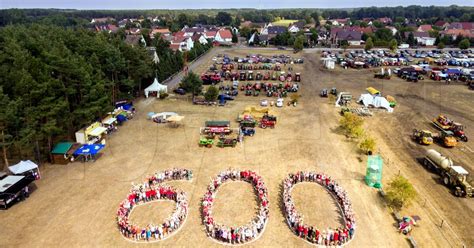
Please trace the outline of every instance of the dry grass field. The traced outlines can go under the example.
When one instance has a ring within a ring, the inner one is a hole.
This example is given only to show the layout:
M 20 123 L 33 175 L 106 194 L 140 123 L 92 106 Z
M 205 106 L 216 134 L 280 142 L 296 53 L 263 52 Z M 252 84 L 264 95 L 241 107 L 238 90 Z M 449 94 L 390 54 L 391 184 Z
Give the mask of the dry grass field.
M 398 232 L 395 221 L 376 190 L 367 186 L 363 181 L 366 167 L 366 156 L 360 153 L 356 144 L 337 132 L 339 110 L 326 98 L 319 98 L 319 90 L 335 86 L 339 90 L 350 91 L 356 99 L 369 85 L 379 89 L 383 94 L 395 96 L 399 104 L 392 114 L 376 110 L 374 116 L 366 118 L 365 125 L 368 132 L 377 139 L 377 150 L 384 158 L 384 184 L 399 173 L 406 176 L 414 185 L 421 196 L 403 214 L 420 216 L 422 220 L 412 233 L 420 247 L 460 247 L 463 242 L 468 248 L 474 245 L 472 233 L 474 206 L 472 199 L 457 198 L 439 182 L 438 176 L 427 171 L 417 160 L 426 148 L 413 143 L 409 137 L 413 128 L 431 129 L 430 120 L 440 113 L 444 113 L 467 125 L 467 134 L 474 137 L 474 93 L 464 85 L 449 85 L 427 80 L 415 84 L 395 78 L 391 80 L 374 80 L 372 71 L 335 68 L 332 72 L 322 69 L 318 53 L 304 53 L 294 54 L 287 52 L 290 56 L 305 57 L 305 64 L 294 66 L 295 72 L 301 72 L 302 78 L 299 105 L 275 109 L 279 121 L 275 129 L 258 129 L 255 136 L 247 138 L 235 148 L 198 148 L 199 130 L 206 120 L 229 120 L 236 127 L 235 117 L 248 105 L 258 105 L 263 96 L 257 97 L 240 95 L 224 107 L 192 105 L 187 97 L 173 96 L 165 100 L 143 99 L 136 101 L 137 116 L 120 127 L 119 131 L 111 135 L 102 156 L 95 162 L 42 166 L 42 179 L 36 182 L 36 188 L 28 200 L 15 205 L 8 210 L 0 212 L 0 238 L 2 247 L 116 247 L 137 246 L 121 237 L 115 222 L 117 206 L 126 196 L 132 182 L 140 182 L 147 175 L 166 168 L 183 167 L 193 170 L 194 177 L 191 182 L 169 182 L 187 192 L 190 208 L 186 223 L 177 234 L 164 241 L 153 244 L 164 247 L 215 247 L 219 245 L 206 236 L 199 211 L 200 201 L 212 176 L 229 167 L 254 170 L 263 176 L 269 190 L 270 200 L 270 218 L 262 237 L 248 246 L 257 247 L 301 247 L 310 245 L 293 234 L 286 224 L 281 206 L 281 183 L 288 173 L 303 170 L 311 170 L 329 174 L 345 188 L 352 202 L 357 222 L 356 237 L 346 246 L 351 247 L 409 247 L 406 237 Z M 244 224 L 254 216 L 257 205 L 251 185 L 243 182 L 232 182 L 221 187 L 214 208 L 215 221 L 227 224 Z M 339 214 L 335 201 L 323 188 L 315 184 L 302 184 L 295 187 L 292 194 L 300 211 L 308 223 L 320 227 L 339 226 Z M 137 208 L 130 217 L 138 223 L 158 223 L 172 212 L 172 203 L 158 202 Z M 446 149 L 434 144 L 430 146 L 452 157 L 455 162 L 474 172 L 473 140 L 452 149 Z M 156 124 L 145 117 L 150 112 L 174 111 L 186 117 L 179 128 Z M 250 53 L 272 54 L 286 52 L 273 50 L 236 50 L 223 51 L 233 57 Z M 211 64 L 210 60 L 201 60 L 194 70 L 199 74 Z

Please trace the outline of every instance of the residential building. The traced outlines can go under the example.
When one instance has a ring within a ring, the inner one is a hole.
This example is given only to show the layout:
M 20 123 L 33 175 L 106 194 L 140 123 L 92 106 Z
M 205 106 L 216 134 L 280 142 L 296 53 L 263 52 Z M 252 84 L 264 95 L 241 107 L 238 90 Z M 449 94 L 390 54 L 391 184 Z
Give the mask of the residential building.
M 433 30 L 432 26 L 430 25 L 420 25 L 417 30 L 419 32 L 428 32 Z
M 232 34 L 230 30 L 222 28 L 217 33 L 214 40 L 218 42 L 232 42 Z
M 417 41 L 418 44 L 426 46 L 433 46 L 436 40 L 436 38 L 430 37 L 429 33 L 427 32 L 412 32 L 414 37 Z M 406 33 L 405 36 L 408 37 L 408 34 L 410 33 Z
M 150 33 L 150 38 L 154 38 L 156 34 L 161 34 L 161 36 L 165 37 L 171 35 L 171 33 L 169 29 L 167 28 L 153 28 Z

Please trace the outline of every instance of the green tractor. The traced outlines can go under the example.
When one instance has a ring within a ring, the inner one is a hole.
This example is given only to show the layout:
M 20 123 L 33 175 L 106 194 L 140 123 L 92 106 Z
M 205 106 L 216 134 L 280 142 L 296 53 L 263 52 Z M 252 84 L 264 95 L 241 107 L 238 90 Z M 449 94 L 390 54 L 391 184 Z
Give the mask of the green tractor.
M 214 143 L 214 139 L 208 138 L 201 138 L 199 141 L 199 145 L 200 147 L 204 147 L 211 148 L 212 147 Z

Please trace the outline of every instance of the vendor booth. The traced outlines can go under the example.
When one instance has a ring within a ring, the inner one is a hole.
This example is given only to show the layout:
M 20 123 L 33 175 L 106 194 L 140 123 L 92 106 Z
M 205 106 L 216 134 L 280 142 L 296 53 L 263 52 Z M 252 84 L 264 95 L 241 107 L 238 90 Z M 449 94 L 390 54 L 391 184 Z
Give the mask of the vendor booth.
M 117 126 L 117 118 L 113 117 L 111 116 L 113 115 L 109 115 L 101 121 L 102 125 L 107 129 L 106 132 L 108 134 L 109 134 L 117 129 L 116 124 Z
M 19 175 L 23 176 L 36 180 L 40 179 L 40 174 L 39 169 L 37 164 L 29 160 L 25 160 L 27 161 L 21 161 L 17 164 L 10 166 L 9 167 L 10 172 L 14 175 Z
M 70 159 L 75 151 L 76 150 L 81 146 L 79 143 L 67 142 L 61 142 L 57 144 L 56 145 L 51 152 L 52 158 L 52 163 L 55 164 L 68 164 Z
M 0 179 L 0 207 L 4 209 L 8 208 L 16 202 L 23 198 L 28 197 L 29 192 L 28 187 L 29 184 L 34 181 L 34 178 L 26 176 L 9 175 L 11 176 L 6 176 Z
M 82 159 L 83 162 L 91 161 L 95 161 L 97 158 L 100 151 L 105 148 L 105 144 L 87 144 L 82 146 L 74 152 L 74 155 L 75 159 Z
M 167 93 L 167 86 L 159 83 L 157 79 L 155 78 L 153 83 L 144 90 L 145 96 L 148 98 L 149 95 L 152 94 L 156 94 L 157 98 L 159 96 L 159 92 L 163 92 Z
M 80 130 L 76 132 L 75 137 L 76 135 L 76 140 L 78 143 L 85 144 L 93 144 L 101 142 L 105 142 L 104 137 L 105 139 L 105 133 L 107 129 L 107 128 L 103 127 L 100 122 L 95 122 L 88 127 Z

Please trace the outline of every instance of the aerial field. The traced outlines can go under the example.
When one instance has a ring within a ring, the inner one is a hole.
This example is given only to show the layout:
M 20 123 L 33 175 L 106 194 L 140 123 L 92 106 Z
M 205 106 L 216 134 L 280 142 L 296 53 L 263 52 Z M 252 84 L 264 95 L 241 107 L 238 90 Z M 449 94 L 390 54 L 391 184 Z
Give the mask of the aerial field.
M 274 25 L 277 26 L 283 26 L 287 27 L 290 24 L 298 21 L 299 20 L 286 19 L 284 19 L 282 20 L 277 21 L 271 23 Z
M 390 80 L 373 79 L 373 70 L 343 69 L 339 67 L 331 71 L 323 69 L 318 53 L 311 52 L 294 54 L 288 51 L 236 49 L 215 49 L 189 67 L 199 75 L 211 66 L 213 57 L 219 53 L 233 56 L 285 54 L 306 59 L 303 64 L 291 65 L 294 72 L 300 72 L 302 79 L 298 93 L 301 97 L 296 107 L 285 105 L 281 108 L 273 107 L 279 121 L 274 129 L 257 129 L 255 136 L 246 138 L 234 148 L 203 148 L 198 146 L 200 129 L 206 120 L 230 120 L 232 127 L 237 127 L 236 117 L 247 106 L 258 106 L 261 99 L 276 100 L 265 96 L 245 96 L 242 92 L 224 107 L 193 105 L 188 96 L 171 96 L 164 100 L 149 98 L 135 101 L 137 115 L 108 138 L 106 148 L 98 161 L 85 163 L 76 162 L 65 165 L 46 165 L 42 167 L 42 178 L 28 200 L 15 205 L 7 211 L 0 211 L 0 222 L 4 223 L 0 236 L 3 246 L 57 247 L 61 246 L 78 247 L 123 247 L 136 245 L 122 237 L 117 227 L 116 212 L 120 202 L 126 198 L 132 183 L 142 182 L 146 176 L 155 172 L 175 167 L 193 170 L 193 181 L 168 182 L 187 193 L 189 205 L 188 217 L 178 233 L 154 245 L 189 247 L 215 247 L 220 246 L 206 235 L 200 212 L 201 200 L 211 179 L 227 168 L 248 169 L 255 171 L 263 177 L 269 192 L 270 204 L 270 216 L 263 235 L 248 247 L 310 247 L 311 245 L 295 235 L 285 222 L 281 194 L 282 182 L 287 175 L 302 170 L 328 174 L 346 190 L 352 205 L 357 223 L 355 237 L 346 247 L 409 247 L 406 237 L 397 231 L 397 224 L 376 189 L 368 187 L 364 181 L 367 156 L 360 153 L 356 144 L 337 132 L 339 111 L 329 99 L 319 97 L 320 89 L 336 87 L 340 91 L 350 91 L 355 99 L 370 86 L 396 98 L 398 104 L 393 113 L 374 111 L 374 116 L 365 118 L 365 128 L 377 141 L 377 152 L 384 158 L 383 181 L 385 186 L 393 176 L 400 174 L 408 178 L 420 195 L 413 205 L 402 212 L 403 215 L 418 215 L 422 219 L 412 233 L 419 247 L 472 247 L 474 243 L 472 232 L 474 205 L 471 198 L 456 198 L 442 183 L 439 176 L 428 171 L 417 161 L 428 148 L 415 143 L 409 138 L 413 128 L 436 130 L 429 124 L 436 115 L 443 113 L 464 124 L 468 135 L 474 133 L 474 93 L 464 85 L 456 84 L 447 85 L 426 79 L 417 83 L 407 82 L 395 77 Z M 251 184 L 232 182 L 222 186 L 216 196 L 213 212 L 216 221 L 229 225 L 241 225 L 249 222 L 255 215 L 257 204 Z M 295 187 L 292 193 L 297 208 L 304 216 L 307 223 L 322 228 L 339 225 L 341 217 L 336 202 L 322 186 L 302 184 Z M 134 221 L 143 225 L 160 222 L 174 211 L 172 204 L 160 202 L 137 207 L 131 216 Z M 474 144 L 470 141 L 450 150 L 433 143 L 431 147 L 451 157 L 470 172 L 474 173 Z M 147 112 L 175 112 L 185 117 L 181 126 L 173 128 L 165 124 L 158 124 L 147 119 Z

